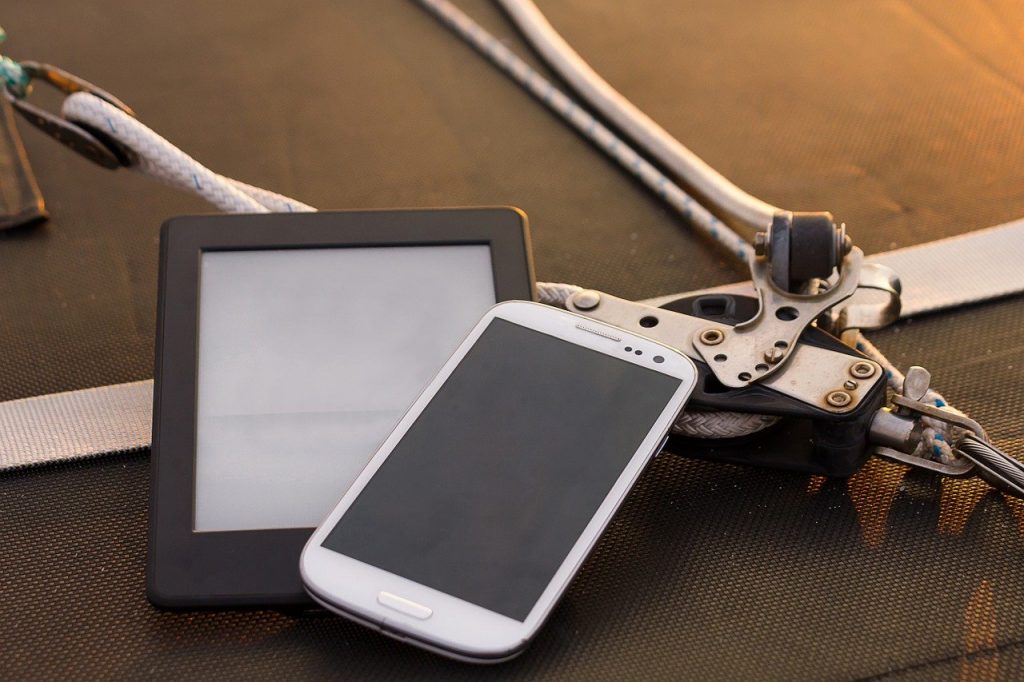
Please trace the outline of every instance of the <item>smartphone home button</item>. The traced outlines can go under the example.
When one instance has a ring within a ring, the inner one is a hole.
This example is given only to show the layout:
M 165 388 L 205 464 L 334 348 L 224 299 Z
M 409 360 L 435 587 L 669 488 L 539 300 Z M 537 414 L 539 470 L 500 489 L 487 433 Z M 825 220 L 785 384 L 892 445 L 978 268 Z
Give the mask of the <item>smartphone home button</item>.
M 382 605 L 407 615 L 420 619 L 428 619 L 432 614 L 432 609 L 412 601 L 385 591 L 380 591 L 377 596 L 377 601 Z

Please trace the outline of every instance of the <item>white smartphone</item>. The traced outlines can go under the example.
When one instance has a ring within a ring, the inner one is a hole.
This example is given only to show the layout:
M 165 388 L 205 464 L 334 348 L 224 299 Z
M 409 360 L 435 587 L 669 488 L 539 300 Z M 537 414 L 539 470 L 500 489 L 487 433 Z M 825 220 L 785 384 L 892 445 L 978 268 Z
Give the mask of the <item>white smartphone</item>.
M 509 302 L 496 305 L 482 319 L 406 413 L 335 508 L 311 536 L 301 556 L 301 575 L 308 593 L 324 607 L 399 639 L 457 659 L 474 662 L 497 662 L 516 656 L 539 629 L 646 465 L 660 449 L 693 389 L 697 374 L 692 361 L 672 348 L 580 316 L 535 303 Z

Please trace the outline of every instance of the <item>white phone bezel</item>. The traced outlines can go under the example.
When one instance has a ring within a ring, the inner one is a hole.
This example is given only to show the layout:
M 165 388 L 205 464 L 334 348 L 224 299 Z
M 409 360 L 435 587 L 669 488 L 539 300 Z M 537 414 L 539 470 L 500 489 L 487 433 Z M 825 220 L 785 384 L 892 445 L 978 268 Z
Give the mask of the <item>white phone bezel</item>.
M 650 340 L 575 314 L 536 303 L 513 301 L 495 305 L 482 318 L 388 436 L 332 512 L 322 521 L 305 546 L 299 563 L 303 582 L 309 594 L 326 608 L 420 646 L 456 658 L 478 662 L 504 660 L 520 652 L 546 618 L 644 468 L 657 451 L 694 387 L 697 375 L 693 362 L 679 351 Z M 680 379 L 681 383 L 529 613 L 522 622 L 320 546 L 322 542 L 494 318 L 500 318 Z M 379 592 L 388 592 L 432 609 L 432 615 L 427 620 L 406 615 L 377 602 Z

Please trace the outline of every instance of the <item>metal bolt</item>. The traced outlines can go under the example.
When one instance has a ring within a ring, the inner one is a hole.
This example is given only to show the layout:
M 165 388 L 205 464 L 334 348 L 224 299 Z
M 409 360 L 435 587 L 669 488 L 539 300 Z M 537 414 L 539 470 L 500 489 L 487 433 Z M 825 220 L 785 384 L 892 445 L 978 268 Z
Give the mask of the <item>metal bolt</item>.
M 853 244 L 852 240 L 846 233 L 846 223 L 842 223 L 835 228 L 835 244 L 836 254 L 840 263 L 836 264 L 840 266 L 843 258 L 852 251 Z
M 831 391 L 826 397 L 826 402 L 831 406 L 839 408 L 849 405 L 852 400 L 850 394 L 844 391 Z
M 860 379 L 866 379 L 872 377 L 876 371 L 875 365 L 871 363 L 863 361 L 858 361 L 849 367 L 849 373 L 854 377 Z
M 769 247 L 768 232 L 759 232 L 755 234 L 754 245 L 754 251 L 757 256 L 768 256 Z
M 573 298 L 572 302 L 579 310 L 591 310 L 595 308 L 599 305 L 601 298 L 600 292 L 593 290 L 584 290 L 577 293 Z
M 771 364 L 778 364 L 786 356 L 782 349 L 773 347 L 765 351 L 763 356 L 765 361 Z
M 721 330 L 714 328 L 710 328 L 702 331 L 699 338 L 701 342 L 706 345 L 719 345 L 724 339 L 724 335 Z
M 846 380 L 843 385 L 844 389 L 850 391 L 858 389 L 858 383 L 853 380 Z
M 852 251 L 853 244 L 852 240 L 846 231 L 846 223 L 841 223 L 838 230 L 838 241 L 839 255 L 844 256 L 848 254 Z

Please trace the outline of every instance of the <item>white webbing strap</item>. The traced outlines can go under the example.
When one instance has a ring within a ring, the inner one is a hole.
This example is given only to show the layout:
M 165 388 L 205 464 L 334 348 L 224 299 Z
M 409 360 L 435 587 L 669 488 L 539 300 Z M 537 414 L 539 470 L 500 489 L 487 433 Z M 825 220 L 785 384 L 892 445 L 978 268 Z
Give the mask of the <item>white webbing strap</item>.
M 152 381 L 130 383 L 54 394 L 0 403 L 0 470 L 146 448 L 150 445 Z M 890 266 L 900 274 L 903 285 L 903 316 L 935 311 L 992 299 L 1024 291 L 1024 219 L 961 236 L 871 256 L 868 260 Z
M 0 403 L 0 470 L 74 459 L 109 453 L 126 452 L 148 448 L 151 441 L 151 424 L 153 385 L 151 380 L 45 395 Z
M 866 261 L 888 266 L 899 275 L 902 285 L 901 318 L 993 299 L 1024 291 L 1024 219 L 962 235 L 870 256 Z

